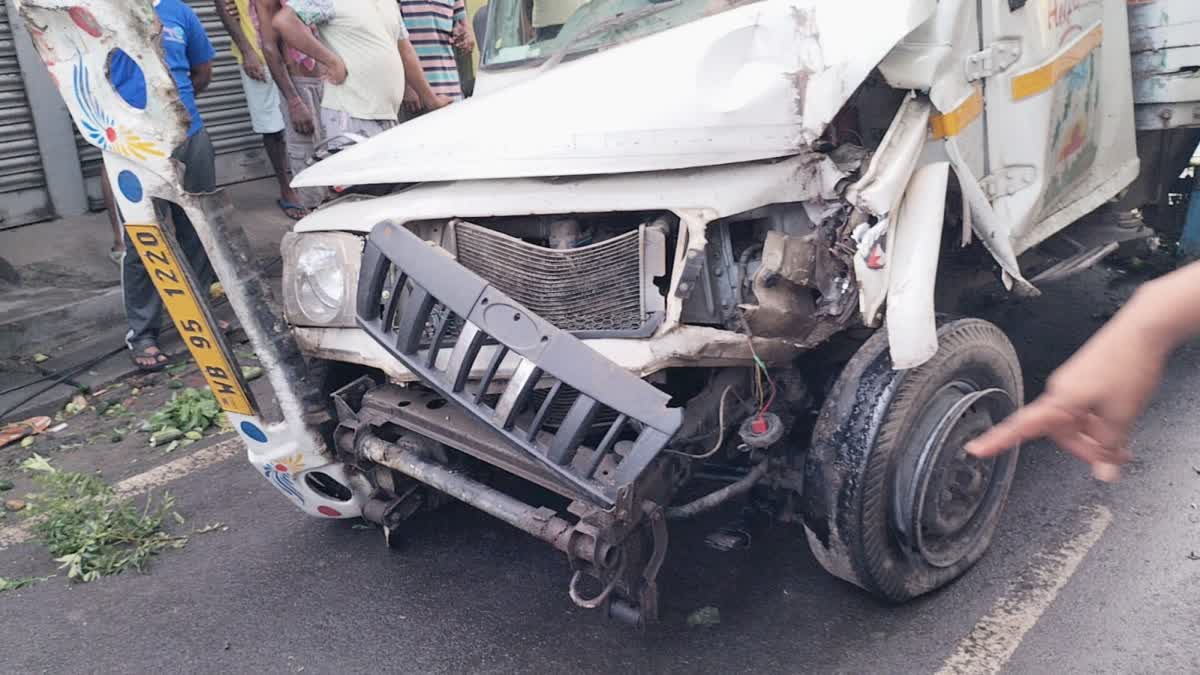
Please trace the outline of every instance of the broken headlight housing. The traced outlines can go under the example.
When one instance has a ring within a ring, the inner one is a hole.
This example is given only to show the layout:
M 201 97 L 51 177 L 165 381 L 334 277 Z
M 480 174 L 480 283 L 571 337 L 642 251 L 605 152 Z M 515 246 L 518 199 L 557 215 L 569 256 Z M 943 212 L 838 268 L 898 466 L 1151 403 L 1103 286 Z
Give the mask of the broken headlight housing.
M 351 234 L 322 232 L 318 233 L 288 233 L 283 239 L 281 247 L 283 259 L 283 290 L 286 319 L 293 325 L 335 327 L 351 327 L 355 325 L 354 299 L 364 242 L 363 237 Z

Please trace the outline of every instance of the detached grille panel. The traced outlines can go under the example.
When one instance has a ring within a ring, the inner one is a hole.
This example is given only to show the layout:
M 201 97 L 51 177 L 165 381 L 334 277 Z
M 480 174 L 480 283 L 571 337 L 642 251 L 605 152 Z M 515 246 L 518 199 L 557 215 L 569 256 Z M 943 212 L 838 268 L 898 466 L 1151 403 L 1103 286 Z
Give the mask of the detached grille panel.
M 428 244 L 401 226 L 387 222 L 375 226 L 365 247 L 356 308 L 358 322 L 369 335 L 433 389 L 475 416 L 561 481 L 577 490 L 580 497 L 608 508 L 615 505 L 619 491 L 637 480 L 680 428 L 682 410 L 668 407 L 669 396 L 600 355 L 567 331 L 556 327 L 474 272 L 447 257 L 430 253 Z M 518 356 L 518 364 L 497 398 L 488 394 L 503 359 L 510 355 Z M 439 365 L 437 355 L 453 321 L 462 327 L 454 338 L 449 359 Z M 534 397 L 539 383 L 546 375 L 557 382 L 543 395 Z M 483 377 L 472 383 L 469 373 L 483 366 Z M 483 345 L 495 345 L 490 357 L 483 356 Z M 593 448 L 585 445 L 586 439 L 600 435 Z

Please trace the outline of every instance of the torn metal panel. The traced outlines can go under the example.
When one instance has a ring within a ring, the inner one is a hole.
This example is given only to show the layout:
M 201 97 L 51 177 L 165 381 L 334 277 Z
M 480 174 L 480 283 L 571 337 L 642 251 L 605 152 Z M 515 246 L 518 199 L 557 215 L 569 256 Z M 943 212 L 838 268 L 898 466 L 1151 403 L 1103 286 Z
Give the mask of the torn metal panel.
M 943 146 L 947 157 L 956 174 L 964 200 L 972 210 L 972 226 L 980 241 L 991 254 L 1003 270 L 1016 284 L 1017 292 L 1023 295 L 1035 296 L 1040 293 L 1021 274 L 1013 246 L 1013 238 L 1011 226 L 995 213 L 977 178 L 972 174 L 969 166 L 958 151 L 955 139 L 951 138 L 944 141 Z
M 915 171 L 896 219 L 891 239 L 894 259 L 904 262 L 891 272 L 889 279 L 887 317 L 889 347 L 894 369 L 914 368 L 924 363 L 937 352 L 938 345 L 934 298 L 950 164 L 944 161 L 924 164 Z
M 932 108 L 928 101 L 910 93 L 901 105 L 881 143 L 860 180 L 848 188 L 845 199 L 860 210 L 862 219 L 851 232 L 858 245 L 853 264 L 859 287 L 859 303 L 864 323 L 870 326 L 877 325 L 881 309 L 886 298 L 891 270 L 892 255 L 888 240 L 889 227 L 925 145 Z
M 183 166 L 170 155 L 186 138 L 190 119 L 163 58 L 160 44 L 162 27 L 149 0 L 135 1 L 99 0 L 17 0 L 18 11 L 83 138 L 102 150 L 114 197 L 132 233 L 138 224 L 140 236 L 161 231 L 153 201 L 158 198 L 179 204 L 186 211 L 233 308 L 269 378 L 280 413 L 243 404 L 249 396 L 220 397 L 224 386 L 245 388 L 232 355 L 204 302 L 208 289 L 197 289 L 187 273 L 183 274 L 185 288 L 159 289 L 168 302 L 174 297 L 170 290 L 195 297 L 197 309 L 172 317 L 197 361 L 210 364 L 202 370 L 246 446 L 251 460 L 269 482 L 312 516 L 355 517 L 363 503 L 362 484 L 331 462 L 315 426 L 328 419 L 328 411 L 308 373 L 302 357 L 273 300 L 270 288 L 261 278 L 244 231 L 230 218 L 231 206 L 220 194 L 198 195 L 183 192 Z M 146 98 L 143 110 L 124 100 L 109 79 L 109 61 L 118 48 L 133 61 L 145 82 Z M 335 500 L 307 485 L 301 473 L 318 468 L 348 489 L 353 496 Z M 140 252 L 149 270 L 157 259 L 146 245 Z M 209 359 L 215 346 L 227 357 L 217 367 Z
M 875 216 L 882 216 L 890 213 L 897 207 L 912 172 L 919 158 L 927 136 L 929 121 L 932 110 L 930 102 L 910 93 L 901 105 L 879 147 L 872 157 L 867 169 L 862 178 L 848 189 L 846 195 L 847 201 Z

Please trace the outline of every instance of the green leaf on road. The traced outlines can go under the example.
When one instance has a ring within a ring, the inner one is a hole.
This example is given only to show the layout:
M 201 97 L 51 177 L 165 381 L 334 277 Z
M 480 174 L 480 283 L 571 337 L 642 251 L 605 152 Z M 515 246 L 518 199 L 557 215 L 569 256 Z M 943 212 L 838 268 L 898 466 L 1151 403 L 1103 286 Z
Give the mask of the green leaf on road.
M 73 581 L 87 582 L 102 576 L 116 574 L 131 568 L 141 570 L 151 558 L 164 550 L 184 546 L 187 538 L 169 535 L 163 528 L 165 517 L 174 514 L 174 500 L 167 494 L 158 499 L 149 498 L 140 506 L 118 496 L 113 488 L 95 474 L 60 471 L 54 468 L 42 457 L 36 455 L 24 463 L 27 469 L 36 472 L 37 494 L 31 495 L 26 522 L 38 541 L 44 545 Z
M 47 458 L 35 452 L 33 455 L 25 460 L 19 465 L 26 471 L 37 473 L 54 473 L 58 471 L 49 462 Z
M 16 590 L 28 587 L 40 582 L 45 581 L 52 577 L 49 576 L 45 577 L 31 577 L 9 578 L 0 577 L 0 592 Z
M 721 621 L 719 609 L 712 606 L 708 606 L 699 609 L 690 614 L 687 619 L 688 626 L 703 627 L 719 625 Z

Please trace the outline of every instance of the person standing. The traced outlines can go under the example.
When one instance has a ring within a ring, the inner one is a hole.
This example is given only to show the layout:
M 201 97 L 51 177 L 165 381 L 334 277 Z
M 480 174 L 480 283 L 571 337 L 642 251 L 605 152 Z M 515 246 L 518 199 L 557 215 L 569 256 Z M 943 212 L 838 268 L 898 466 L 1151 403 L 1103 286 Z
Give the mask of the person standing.
M 489 9 L 490 3 L 484 3 L 476 12 L 472 19 L 472 26 L 475 39 L 475 43 L 479 45 L 480 51 L 480 60 L 482 63 L 487 42 L 486 34 Z
M 467 19 L 464 0 L 398 0 L 405 25 L 425 76 L 433 91 L 453 101 L 461 100 L 463 96 L 455 49 L 470 52 L 474 47 L 474 31 Z M 417 113 L 415 92 L 406 92 L 406 111 Z
M 319 65 L 314 58 L 289 47 L 284 43 L 273 25 L 274 18 L 287 0 L 252 0 L 263 54 L 267 68 L 283 98 L 282 108 L 285 119 L 285 141 L 291 173 L 295 176 L 305 169 L 314 155 L 315 149 L 326 137 L 320 121 L 320 106 L 324 86 Z M 319 206 L 327 195 L 326 188 L 307 187 L 297 189 L 303 205 L 310 209 Z M 227 12 L 235 0 L 226 0 Z
M 187 138 L 171 155 L 184 165 L 183 189 L 191 194 L 216 190 L 215 153 L 197 106 L 196 95 L 207 88 L 212 78 L 213 47 L 199 19 L 193 10 L 181 0 L 155 0 L 154 7 L 162 28 L 161 44 L 165 62 L 175 82 L 180 99 L 191 118 Z M 162 301 L 126 231 L 121 279 L 126 316 L 130 328 L 125 339 L 133 361 L 141 370 L 158 371 L 166 367 L 168 360 L 157 344 L 165 313 Z M 216 278 L 202 244 L 184 210 L 178 205 L 155 201 L 161 219 L 169 210 L 179 246 L 201 288 L 208 289 Z M 122 51 L 116 50 L 111 58 L 109 66 L 110 80 L 122 98 L 134 108 L 144 108 L 147 100 L 146 83 L 139 66 Z
M 214 0 L 218 16 L 232 40 L 231 51 L 241 67 L 241 81 L 250 115 L 253 130 L 262 135 L 264 146 L 279 185 L 280 193 L 277 203 L 281 210 L 292 220 L 298 220 L 309 213 L 291 186 L 284 133 L 285 122 L 278 89 L 268 74 L 258 33 L 256 15 L 248 0 Z M 235 12 L 230 12 L 230 3 Z
M 415 99 L 410 103 L 423 109 L 437 109 L 449 103 L 449 99 L 434 92 L 424 75 L 402 19 L 397 0 L 289 0 L 273 18 L 272 24 L 287 45 L 316 59 L 325 69 L 326 84 L 322 100 L 320 118 L 331 149 L 349 143 L 337 138 L 349 133 L 370 137 L 396 125 L 407 87 Z

